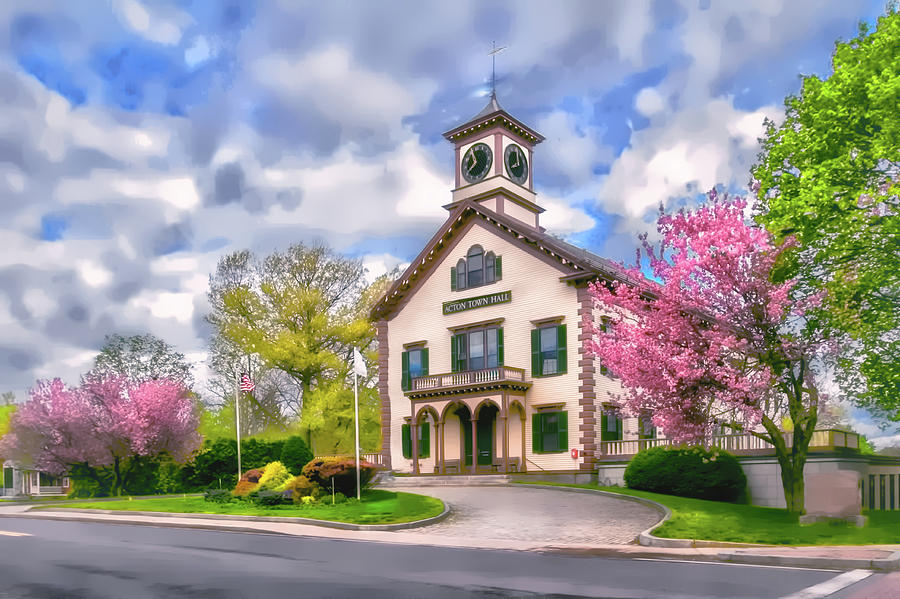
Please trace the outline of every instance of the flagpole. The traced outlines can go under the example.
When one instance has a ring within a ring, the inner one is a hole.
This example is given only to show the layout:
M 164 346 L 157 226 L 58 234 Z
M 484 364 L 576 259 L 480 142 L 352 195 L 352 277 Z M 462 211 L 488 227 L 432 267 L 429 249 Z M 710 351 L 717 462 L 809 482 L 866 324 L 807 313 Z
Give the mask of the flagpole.
M 238 477 L 238 483 L 242 477 L 241 459 L 240 422 L 239 405 L 240 383 L 239 375 L 236 372 L 235 403 L 236 427 L 237 451 Z
M 359 418 L 358 395 L 358 374 L 354 363 L 354 390 L 355 430 L 355 446 L 356 468 L 357 497 L 358 501 L 361 500 L 360 479 L 360 463 L 359 430 Z

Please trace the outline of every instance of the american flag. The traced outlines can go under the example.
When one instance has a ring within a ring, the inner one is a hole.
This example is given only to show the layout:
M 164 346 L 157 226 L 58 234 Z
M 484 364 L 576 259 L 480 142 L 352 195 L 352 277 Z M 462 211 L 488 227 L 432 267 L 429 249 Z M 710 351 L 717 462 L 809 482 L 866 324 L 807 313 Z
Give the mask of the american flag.
M 247 393 L 251 392 L 255 389 L 255 385 L 251 379 L 248 374 L 244 373 L 241 375 L 240 386 L 240 390 Z

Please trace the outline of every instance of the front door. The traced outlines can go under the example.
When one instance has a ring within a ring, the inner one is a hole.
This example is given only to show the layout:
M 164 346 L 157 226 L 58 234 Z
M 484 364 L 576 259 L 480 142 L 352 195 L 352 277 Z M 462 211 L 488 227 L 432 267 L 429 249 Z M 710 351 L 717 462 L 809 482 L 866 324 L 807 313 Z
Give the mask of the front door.
M 494 426 L 497 410 L 491 407 L 482 408 L 476 425 L 477 431 L 478 466 L 490 466 L 493 462 L 493 456 Z

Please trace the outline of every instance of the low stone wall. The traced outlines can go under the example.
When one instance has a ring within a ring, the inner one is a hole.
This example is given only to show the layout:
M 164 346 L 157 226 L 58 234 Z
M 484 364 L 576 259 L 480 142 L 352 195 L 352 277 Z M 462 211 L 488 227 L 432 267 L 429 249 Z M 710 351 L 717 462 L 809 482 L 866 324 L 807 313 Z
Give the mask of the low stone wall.
M 810 455 L 804 470 L 804 478 L 808 481 L 810 476 L 837 471 L 852 471 L 857 473 L 861 481 L 865 486 L 860 499 L 863 509 L 875 509 L 900 510 L 900 458 L 856 455 L 850 456 L 828 455 Z M 780 468 L 775 457 L 737 456 L 747 478 L 748 491 L 750 503 L 758 506 L 782 508 L 786 507 L 780 475 Z M 597 479 L 600 484 L 606 484 L 624 486 L 624 473 L 628 463 L 621 462 L 600 462 L 598 466 Z M 884 500 L 882 505 L 881 481 L 883 475 L 885 483 Z M 894 500 L 891 501 L 891 486 L 893 482 Z M 874 486 L 874 493 L 870 493 L 870 486 Z

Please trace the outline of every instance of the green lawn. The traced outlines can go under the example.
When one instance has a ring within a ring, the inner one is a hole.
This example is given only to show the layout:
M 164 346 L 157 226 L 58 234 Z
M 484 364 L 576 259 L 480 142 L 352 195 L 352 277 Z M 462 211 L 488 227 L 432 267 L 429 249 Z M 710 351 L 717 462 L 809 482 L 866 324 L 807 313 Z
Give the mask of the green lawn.
M 679 497 L 617 487 L 601 487 L 594 485 L 555 484 L 561 486 L 595 489 L 650 499 L 666 506 L 672 511 L 672 518 L 652 532 L 657 537 L 711 540 L 733 542 L 785 545 L 845 545 L 900 544 L 900 511 L 881 511 L 863 512 L 868 518 L 868 524 L 862 528 L 840 523 L 818 523 L 803 527 L 783 509 L 734 504 Z
M 362 503 L 353 499 L 343 504 L 329 505 L 327 498 L 320 503 L 301 506 L 290 505 L 263 507 L 243 501 L 220 504 L 205 501 L 202 497 L 178 497 L 109 501 L 85 501 L 66 504 L 65 508 L 78 508 L 133 511 L 149 511 L 179 513 L 227 514 L 257 516 L 298 517 L 359 524 L 385 524 L 409 522 L 440 515 L 445 506 L 439 499 L 415 494 L 380 490 L 370 490 L 363 493 Z M 62 508 L 47 505 L 46 509 L 58 510 Z

